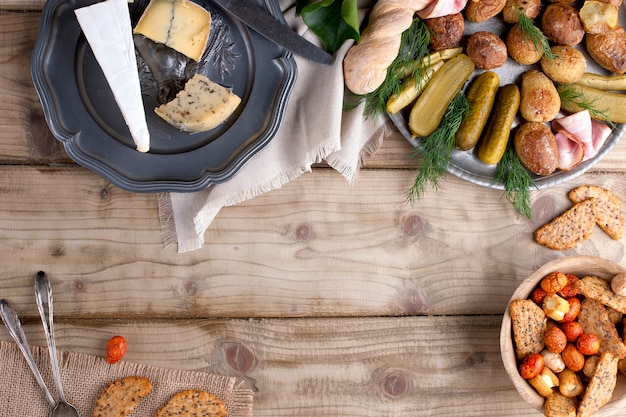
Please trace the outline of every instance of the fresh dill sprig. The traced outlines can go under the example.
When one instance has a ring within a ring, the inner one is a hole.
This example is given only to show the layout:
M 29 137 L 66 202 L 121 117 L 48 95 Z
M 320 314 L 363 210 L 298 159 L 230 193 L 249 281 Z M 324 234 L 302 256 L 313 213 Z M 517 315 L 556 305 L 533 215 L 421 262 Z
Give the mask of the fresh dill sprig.
M 417 170 L 417 174 L 413 185 L 407 193 L 407 201 L 412 204 L 421 197 L 424 193 L 428 184 L 437 189 L 440 183 L 440 179 L 445 176 L 447 167 L 451 158 L 451 153 L 455 143 L 455 134 L 466 114 L 469 113 L 469 103 L 464 93 L 461 90 L 453 99 L 445 113 L 441 123 L 435 131 L 429 135 L 419 139 L 418 146 L 412 154 L 420 160 L 420 164 Z
M 578 91 L 570 85 L 566 84 L 561 84 L 557 89 L 562 102 L 568 102 L 576 104 L 580 108 L 584 110 L 588 110 L 590 114 L 593 118 L 604 120 L 608 124 L 611 129 L 615 129 L 617 127 L 615 123 L 611 121 L 607 114 L 608 109 L 598 109 L 594 104 L 597 100 L 597 98 L 590 100 L 586 97 L 582 91 Z
M 518 18 L 518 25 L 523 34 L 530 39 L 538 53 L 542 54 L 548 59 L 553 59 L 556 57 L 551 50 L 548 39 L 539 28 L 534 25 L 533 20 L 521 11 L 517 10 Z
M 504 184 L 505 190 L 505 195 L 507 199 L 512 205 L 518 214 L 522 215 L 529 219 L 533 216 L 530 201 L 530 187 L 538 188 L 528 172 L 521 163 L 511 143 L 509 143 L 502 158 L 498 164 L 496 170 L 494 177 L 494 181 Z
M 402 35 L 401 47 L 397 56 L 387 70 L 387 75 L 384 82 L 375 90 L 370 93 L 362 95 L 351 94 L 348 98 L 343 110 L 351 110 L 357 107 L 360 103 L 365 102 L 363 114 L 367 118 L 385 113 L 387 100 L 394 94 L 401 90 L 403 77 L 400 74 L 408 73 L 418 81 L 423 75 L 428 68 L 423 66 L 420 59 L 428 54 L 428 47 L 430 40 L 430 32 L 428 28 L 421 19 L 416 17 L 411 25 Z

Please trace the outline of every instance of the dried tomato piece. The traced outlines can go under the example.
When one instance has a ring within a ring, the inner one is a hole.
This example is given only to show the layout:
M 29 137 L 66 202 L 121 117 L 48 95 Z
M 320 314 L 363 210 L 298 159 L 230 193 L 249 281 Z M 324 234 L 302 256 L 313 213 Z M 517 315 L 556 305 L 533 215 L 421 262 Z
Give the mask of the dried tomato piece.
M 123 336 L 114 336 L 107 342 L 105 354 L 105 358 L 109 364 L 114 364 L 123 358 L 126 352 L 127 346 L 126 340 Z

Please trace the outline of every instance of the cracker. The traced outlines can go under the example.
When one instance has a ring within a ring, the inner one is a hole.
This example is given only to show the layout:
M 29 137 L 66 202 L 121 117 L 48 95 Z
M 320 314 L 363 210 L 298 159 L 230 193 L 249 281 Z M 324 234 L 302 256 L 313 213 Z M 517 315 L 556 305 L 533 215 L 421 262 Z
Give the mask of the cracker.
M 227 414 L 224 404 L 216 397 L 208 392 L 195 390 L 186 390 L 177 393 L 170 399 L 166 405 L 157 411 L 154 417 L 225 417 Z
M 520 299 L 511 301 L 509 308 L 512 324 L 513 334 L 515 343 L 516 357 L 519 359 L 523 358 L 532 353 L 540 353 L 545 345 L 544 337 L 547 325 L 547 318 L 542 308 L 529 299 Z
M 559 393 L 555 392 L 547 397 L 544 403 L 544 415 L 547 417 L 576 417 L 576 403 L 574 399 L 566 397 Z
M 113 381 L 102 388 L 96 400 L 95 407 L 93 411 L 93 417 L 123 417 L 131 413 L 143 398 L 150 393 L 152 389 L 152 385 L 149 379 L 141 376 L 130 376 L 117 380 Z
M 586 199 L 593 198 L 598 199 L 596 211 L 596 221 L 600 228 L 614 240 L 618 240 L 622 238 L 624 234 L 624 228 L 625 220 L 621 208 L 621 200 L 610 191 L 601 187 L 590 185 L 584 185 L 571 190 L 568 194 L 569 199 L 575 204 L 581 202 Z
M 592 333 L 600 339 L 600 353 L 610 352 L 614 356 L 619 359 L 626 357 L 626 346 L 620 337 L 614 324 L 609 321 L 607 309 L 599 302 L 590 298 L 585 298 L 581 303 L 581 308 L 576 320 L 581 324 L 585 333 Z
M 611 399 L 612 394 L 615 388 L 617 382 L 618 360 L 615 356 L 608 352 L 602 354 L 596 370 L 587 387 L 578 409 L 577 417 L 590 417 Z
M 575 205 L 534 232 L 536 242 L 542 245 L 555 250 L 571 249 L 591 236 L 596 223 L 595 209 L 597 204 L 596 198 L 589 198 Z
M 610 308 L 622 313 L 626 313 L 626 297 L 618 295 L 611 289 L 609 282 L 601 278 L 592 276 L 587 276 L 573 283 L 573 289 L 578 293 L 595 300 Z

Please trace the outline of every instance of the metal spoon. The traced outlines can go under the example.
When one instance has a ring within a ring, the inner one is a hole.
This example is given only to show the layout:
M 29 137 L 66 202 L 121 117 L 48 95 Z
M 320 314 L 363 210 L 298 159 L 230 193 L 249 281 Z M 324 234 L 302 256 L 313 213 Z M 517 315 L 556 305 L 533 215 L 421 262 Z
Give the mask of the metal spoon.
M 54 335 L 52 293 L 50 284 L 47 276 L 44 272 L 40 271 L 35 275 L 35 292 L 37 304 L 42 320 L 48 345 L 53 376 L 55 382 L 58 399 L 56 404 L 49 417 L 80 417 L 77 411 L 72 405 L 67 402 L 63 391 L 58 362 Z
M 53 408 L 56 404 L 56 402 L 51 394 L 44 381 L 40 372 L 37 367 L 21 325 L 21 323 L 17 314 L 11 305 L 6 300 L 2 299 L 0 302 L 0 315 L 11 336 L 17 344 L 24 356 L 28 364 L 45 396 L 46 399 Z

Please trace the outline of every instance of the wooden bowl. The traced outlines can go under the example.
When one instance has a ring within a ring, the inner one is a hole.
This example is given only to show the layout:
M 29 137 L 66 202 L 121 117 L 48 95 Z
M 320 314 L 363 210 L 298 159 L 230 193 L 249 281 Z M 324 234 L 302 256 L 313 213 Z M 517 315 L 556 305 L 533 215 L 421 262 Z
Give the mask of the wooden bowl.
M 545 264 L 523 281 L 514 293 L 510 300 L 527 298 L 543 277 L 552 272 L 558 271 L 569 274 L 573 274 L 581 278 L 588 275 L 592 275 L 609 280 L 617 274 L 626 271 L 620 265 L 602 258 L 591 256 L 573 256 L 558 259 Z M 515 354 L 512 333 L 510 312 L 509 312 L 508 304 L 502 320 L 500 339 L 500 350 L 504 366 L 515 387 L 523 399 L 538 411 L 543 412 L 543 406 L 544 400 L 527 381 L 520 376 Z M 626 381 L 622 381 L 623 376 L 618 374 L 618 382 L 610 402 L 600 409 L 596 416 L 604 415 L 612 409 L 615 410 L 618 405 L 624 407 L 626 400 Z

